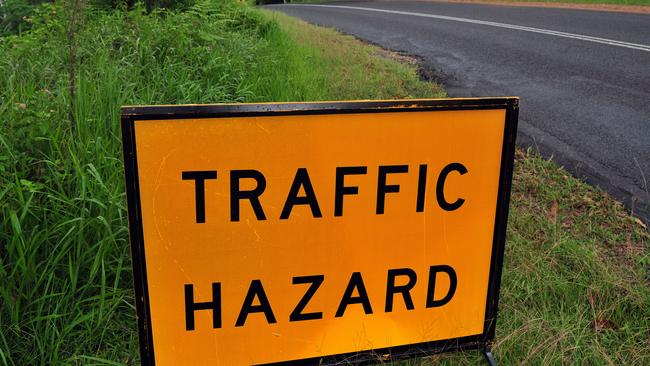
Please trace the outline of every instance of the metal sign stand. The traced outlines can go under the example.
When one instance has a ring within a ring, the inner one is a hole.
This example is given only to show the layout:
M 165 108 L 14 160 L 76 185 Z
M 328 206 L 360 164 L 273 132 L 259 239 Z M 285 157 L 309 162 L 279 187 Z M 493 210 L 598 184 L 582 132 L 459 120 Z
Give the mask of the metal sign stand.
M 496 360 L 495 359 L 490 348 L 488 347 L 487 347 L 483 349 L 482 352 L 486 360 L 490 366 L 497 366 Z

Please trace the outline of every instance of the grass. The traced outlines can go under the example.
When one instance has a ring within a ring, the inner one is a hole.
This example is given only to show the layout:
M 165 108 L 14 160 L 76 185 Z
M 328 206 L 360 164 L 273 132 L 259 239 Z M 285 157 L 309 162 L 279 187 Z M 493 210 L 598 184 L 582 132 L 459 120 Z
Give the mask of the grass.
M 0 37 L 0 365 L 135 364 L 138 359 L 118 119 L 120 105 L 421 97 L 442 96 L 440 86 L 419 81 L 415 65 L 396 62 L 405 58 L 279 14 L 263 13 L 233 2 L 206 1 L 183 13 L 161 11 L 149 16 L 140 11 L 100 11 L 88 6 L 78 35 L 77 98 L 72 101 L 77 124 L 70 128 L 65 14 L 60 4 L 41 7 L 32 20 L 34 29 L 20 36 Z M 650 292 L 648 232 L 607 195 L 571 177 L 552 162 L 520 150 L 517 157 L 495 354 L 502 364 L 650 364 Z M 476 364 L 481 358 L 474 352 L 410 361 L 406 364 Z
M 88 6 L 78 36 L 77 97 L 73 102 L 76 125 L 70 128 L 66 30 L 67 18 L 60 4 L 42 6 L 32 20 L 34 29 L 19 36 L 0 37 L 0 365 L 100 364 L 114 362 L 132 364 L 138 360 L 125 203 L 123 170 L 118 118 L 120 105 L 311 100 L 355 98 L 391 98 L 442 95 L 438 86 L 419 82 L 415 68 L 372 57 L 374 47 L 361 47 L 346 54 L 360 66 L 373 69 L 372 74 L 346 69 L 342 60 L 300 44 L 287 36 L 276 24 L 249 7 L 226 1 L 202 2 L 184 14 L 163 11 L 147 16 L 139 9 L 131 11 L 100 11 Z M 359 46 L 347 40 L 348 47 Z
M 650 277 L 649 234 L 641 222 L 627 214 L 621 204 L 599 190 L 575 179 L 551 161 L 543 159 L 529 151 L 518 150 L 516 160 L 500 304 L 500 310 L 494 352 L 500 364 L 633 365 L 646 365 L 650 363 Z M 481 361 L 477 354 L 437 356 L 432 363 L 470 365 Z
M 446 96 L 441 87 L 435 84 L 422 82 L 418 76 L 417 62 L 413 59 L 363 43 L 352 36 L 343 35 L 332 29 L 313 26 L 279 12 L 263 11 L 266 16 L 276 22 L 289 37 L 294 46 L 301 51 L 287 56 L 299 56 L 293 62 L 304 67 L 304 73 L 313 75 L 318 83 L 315 88 L 324 92 L 317 99 L 324 100 L 367 99 L 404 98 L 415 97 L 423 98 L 440 97 Z

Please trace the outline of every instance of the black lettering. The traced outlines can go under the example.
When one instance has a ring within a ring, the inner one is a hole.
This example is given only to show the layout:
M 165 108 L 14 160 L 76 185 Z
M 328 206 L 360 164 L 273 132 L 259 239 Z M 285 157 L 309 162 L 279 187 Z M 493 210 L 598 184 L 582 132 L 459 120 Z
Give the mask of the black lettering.
M 419 167 L 419 175 L 418 180 L 417 195 L 416 212 L 424 212 L 425 196 L 426 191 L 427 173 L 427 165 L 421 164 Z
M 455 293 L 457 286 L 457 278 L 456 273 L 453 268 L 447 265 L 439 265 L 430 267 L 429 276 L 427 295 L 426 306 L 427 308 L 438 307 L 442 306 L 448 303 L 452 298 Z M 447 274 L 449 278 L 450 282 L 449 288 L 447 293 L 442 299 L 438 300 L 434 299 L 436 279 L 437 273 L 440 273 L 443 272 Z
M 195 197 L 196 223 L 205 223 L 205 186 L 204 182 L 208 179 L 217 179 L 217 171 L 182 171 L 182 180 L 195 180 Z
M 249 200 L 256 216 L 257 220 L 267 220 L 260 202 L 259 197 L 264 191 L 266 187 L 266 180 L 263 174 L 256 170 L 232 170 L 230 173 L 230 195 L 231 217 L 231 221 L 239 221 L 240 217 L 240 200 L 245 199 Z M 258 185 L 253 190 L 245 191 L 240 191 L 240 179 L 245 178 L 254 179 Z
M 284 206 L 281 214 L 280 219 L 288 219 L 294 205 L 309 205 L 311 209 L 313 217 L 323 217 L 317 201 L 315 193 L 306 168 L 299 168 L 297 171 Z M 306 195 L 302 197 L 298 197 L 301 185 L 303 187 Z
M 417 276 L 416 272 L 408 268 L 404 268 L 400 269 L 390 269 L 388 272 L 385 311 L 390 313 L 393 309 L 394 294 L 401 293 L 405 303 L 407 310 L 413 310 L 414 306 L 410 291 L 415 285 L 417 280 Z M 395 281 L 397 276 L 408 276 L 408 281 L 405 285 L 396 286 Z
M 387 185 L 386 182 L 387 178 L 387 174 L 394 173 L 408 173 L 408 165 L 393 165 L 391 166 L 379 166 L 378 177 L 377 199 L 376 206 L 376 214 L 383 214 L 385 206 L 385 199 L 386 193 L 395 193 L 399 192 L 399 185 Z
M 344 195 L 354 195 L 358 194 L 358 187 L 344 186 L 344 180 L 346 175 L 359 175 L 367 173 L 367 166 L 356 166 L 354 167 L 337 167 L 336 170 L 335 199 L 335 203 L 334 216 L 342 216 L 343 212 L 343 199 Z
M 373 313 L 370 301 L 360 272 L 354 272 L 351 277 L 341 301 L 336 312 L 335 317 L 342 317 L 348 305 L 355 304 L 362 304 L 364 309 L 365 314 L 371 314 Z M 356 288 L 359 295 L 353 297 L 354 289 Z
M 443 209 L 447 211 L 453 211 L 461 207 L 465 201 L 463 198 L 458 198 L 454 203 L 450 203 L 445 199 L 444 192 L 444 187 L 446 179 L 449 173 L 453 171 L 458 171 L 462 176 L 468 172 L 465 166 L 459 163 L 451 163 L 444 167 L 439 176 L 437 183 L 436 193 L 439 206 Z
M 185 298 L 185 308 L 186 330 L 190 331 L 195 329 L 195 319 L 194 312 L 200 310 L 212 310 L 213 328 L 221 328 L 222 324 L 221 309 L 221 283 L 212 283 L 212 300 L 207 302 L 194 302 L 193 284 L 184 284 Z
M 274 315 L 268 299 L 265 292 L 262 284 L 260 280 L 252 280 L 250 286 L 243 304 L 235 324 L 236 327 L 240 327 L 244 325 L 249 314 L 254 313 L 264 313 L 268 324 L 276 323 L 276 319 Z M 259 298 L 259 305 L 253 305 L 255 298 Z
M 309 283 L 311 285 L 306 292 L 290 315 L 290 321 L 298 321 L 322 319 L 322 312 L 302 313 L 305 308 L 324 280 L 324 275 L 315 275 L 313 276 L 309 276 L 293 277 L 293 284 L 304 284 Z

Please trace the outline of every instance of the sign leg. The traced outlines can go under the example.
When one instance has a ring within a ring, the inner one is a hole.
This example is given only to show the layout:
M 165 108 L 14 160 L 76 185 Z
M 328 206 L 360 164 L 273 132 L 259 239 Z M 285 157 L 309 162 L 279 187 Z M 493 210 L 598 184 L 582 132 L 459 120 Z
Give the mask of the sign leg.
M 497 364 L 495 359 L 492 353 L 490 348 L 486 348 L 482 350 L 482 352 L 489 366 L 496 366 Z

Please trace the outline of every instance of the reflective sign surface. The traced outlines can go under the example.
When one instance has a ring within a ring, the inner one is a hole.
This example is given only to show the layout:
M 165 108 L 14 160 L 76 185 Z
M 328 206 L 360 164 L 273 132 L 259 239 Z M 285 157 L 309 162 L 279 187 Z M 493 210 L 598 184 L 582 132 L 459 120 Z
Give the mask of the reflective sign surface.
M 145 363 L 164 365 L 193 364 L 243 365 L 273 363 L 376 350 L 385 357 L 407 345 L 441 345 L 440 341 L 472 338 L 478 344 L 491 338 L 486 325 L 496 314 L 495 266 L 504 248 L 494 249 L 495 231 L 506 230 L 499 217 L 506 186 L 507 150 L 514 141 L 508 106 L 464 109 L 456 108 L 412 108 L 295 114 L 290 111 L 274 113 L 221 113 L 195 116 L 179 113 L 181 118 L 150 114 L 139 120 L 136 114 L 124 118 L 127 166 L 130 205 L 131 225 L 136 279 Z M 488 303 L 491 289 L 494 305 Z

